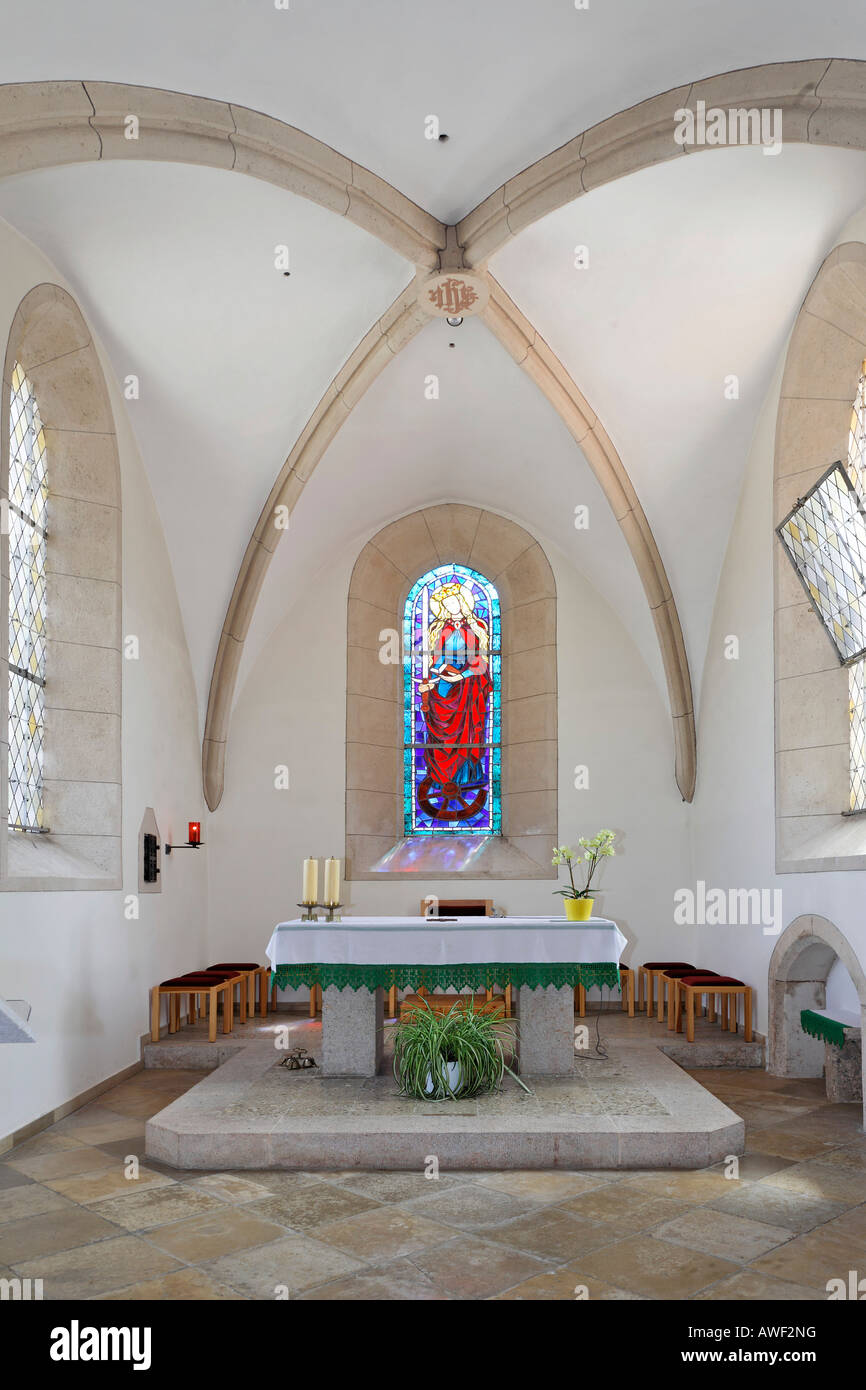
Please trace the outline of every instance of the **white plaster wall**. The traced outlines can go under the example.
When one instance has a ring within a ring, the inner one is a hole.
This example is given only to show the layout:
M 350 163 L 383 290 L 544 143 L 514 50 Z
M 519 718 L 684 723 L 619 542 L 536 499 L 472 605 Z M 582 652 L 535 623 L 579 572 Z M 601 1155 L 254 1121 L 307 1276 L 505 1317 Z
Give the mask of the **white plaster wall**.
M 223 801 L 209 822 L 211 940 L 217 958 L 230 950 L 261 959 L 275 922 L 296 916 L 302 858 L 344 854 L 346 599 L 353 562 L 368 537 L 364 534 L 348 552 L 331 557 L 300 593 L 287 594 L 287 613 L 262 648 L 239 695 L 232 718 Z M 559 839 L 564 844 L 608 826 L 620 832 L 621 854 L 604 865 L 600 912 L 616 919 L 630 939 L 639 938 L 635 960 L 654 954 L 668 933 L 673 889 L 686 880 L 686 811 L 675 785 L 670 721 L 658 689 L 630 638 L 604 600 L 543 536 L 538 536 L 553 566 L 558 591 L 559 691 Z M 424 894 L 489 897 L 511 914 L 562 911 L 551 882 L 473 880 L 468 876 L 451 884 L 417 881 L 348 883 L 346 910 L 356 914 L 416 914 Z M 274 790 L 274 768 L 281 763 L 290 767 L 290 790 Z M 580 763 L 589 766 L 590 789 L 574 789 L 574 768 Z
M 163 535 L 126 412 L 128 407 L 100 350 L 118 433 L 123 509 L 123 633 L 139 636 L 140 660 L 123 662 L 123 891 L 0 894 L 0 996 L 29 1000 L 36 1044 L 0 1046 L 0 1139 L 134 1062 L 140 1057 L 139 1040 L 148 1027 L 148 987 L 182 969 L 206 965 L 207 849 L 175 855 L 163 863 L 163 892 L 140 898 L 138 921 L 125 918 L 125 898 L 137 892 L 137 836 L 145 806 L 153 805 L 164 838 L 186 838 L 186 821 L 204 817 L 200 773 L 200 737 L 187 647 Z M 65 283 L 50 263 L 4 223 L 0 223 L 0 341 L 4 342 L 22 295 L 43 280 Z
M 698 722 L 698 781 L 692 816 L 692 877 L 723 888 L 764 888 L 781 891 L 781 928 L 801 914 L 816 913 L 828 918 L 843 932 L 866 968 L 866 919 L 863 872 L 775 874 L 774 840 L 774 704 L 772 547 L 777 544 L 772 527 L 772 499 L 775 428 L 786 343 L 760 416 L 748 458 L 743 487 L 719 585 L 700 698 Z M 733 973 L 757 988 L 757 1022 L 763 1032 L 767 1025 L 767 972 L 776 937 L 763 935 L 761 925 L 693 928 L 704 965 Z M 839 243 L 866 236 L 866 217 L 861 213 L 840 232 Z M 836 968 L 832 983 L 833 997 L 841 1005 L 847 973 Z M 737 661 L 726 660 L 723 647 L 728 634 L 739 638 L 740 654 Z M 866 818 L 860 824 L 866 852 Z

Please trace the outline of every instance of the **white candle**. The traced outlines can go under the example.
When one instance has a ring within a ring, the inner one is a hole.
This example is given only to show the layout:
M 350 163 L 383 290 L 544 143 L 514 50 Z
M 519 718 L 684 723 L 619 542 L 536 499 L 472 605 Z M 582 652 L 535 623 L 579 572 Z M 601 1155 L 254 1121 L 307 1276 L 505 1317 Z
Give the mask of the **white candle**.
M 340 901 L 340 860 L 330 856 L 325 862 L 324 902 L 327 906 L 337 906 Z
M 303 880 L 302 901 L 304 905 L 316 905 L 318 901 L 319 866 L 318 860 L 314 858 L 306 858 L 303 863 Z

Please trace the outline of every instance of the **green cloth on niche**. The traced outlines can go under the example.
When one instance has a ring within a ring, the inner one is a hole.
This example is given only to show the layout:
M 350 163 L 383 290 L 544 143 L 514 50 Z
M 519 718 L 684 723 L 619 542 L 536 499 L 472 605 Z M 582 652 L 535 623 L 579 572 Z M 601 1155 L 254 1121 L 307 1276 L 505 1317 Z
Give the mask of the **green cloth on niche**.
M 833 1019 L 828 1018 L 811 1010 L 806 1009 L 801 1011 L 800 1020 L 803 1031 L 809 1035 L 821 1039 L 841 1049 L 845 1043 L 845 1025 Z
M 417 990 L 420 985 L 431 991 L 438 988 L 459 990 L 470 988 L 478 990 L 509 985 L 534 988 L 583 986 L 587 989 L 605 985 L 613 989 L 619 989 L 619 966 L 613 962 L 595 963 L 507 963 L 424 965 L 401 964 L 391 965 L 302 964 L 281 965 L 271 972 L 271 981 L 281 989 L 313 986 L 375 990 L 380 987 Z

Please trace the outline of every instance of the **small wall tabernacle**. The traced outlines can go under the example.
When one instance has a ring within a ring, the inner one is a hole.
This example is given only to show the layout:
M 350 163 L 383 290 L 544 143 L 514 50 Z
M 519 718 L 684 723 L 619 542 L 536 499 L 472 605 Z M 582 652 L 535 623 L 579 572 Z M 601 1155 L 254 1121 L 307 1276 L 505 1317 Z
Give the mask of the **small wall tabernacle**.
M 826 983 L 832 966 L 838 958 L 848 971 L 859 995 L 864 1028 L 866 1025 L 866 976 L 855 952 L 845 936 L 828 919 L 815 915 L 804 915 L 794 920 L 781 935 L 772 954 L 769 969 L 769 1046 L 768 1071 L 773 1075 L 791 1077 L 821 1077 L 824 1067 L 824 1042 L 803 1033 L 799 1016 L 803 1009 L 823 1009 L 826 1002 Z
M 8 536 L 2 536 L 2 588 L 0 592 L 2 673 L 0 766 L 4 814 L 0 829 L 0 889 L 20 892 L 121 887 L 121 531 L 120 475 L 114 423 L 101 366 L 87 326 L 73 298 L 58 285 L 46 283 L 34 287 L 20 303 L 10 330 L 4 366 L 0 436 L 0 496 L 8 496 L 9 440 L 9 394 L 14 363 L 19 361 L 32 384 L 45 430 L 48 486 L 46 579 L 47 583 L 44 792 L 46 835 L 8 834 L 5 803 L 8 772 L 6 655 L 9 570 Z
M 552 569 L 540 545 L 524 528 L 493 512 L 460 504 L 443 504 L 418 511 L 387 525 L 365 545 L 356 562 L 349 587 L 347 646 L 346 821 L 347 876 L 352 879 L 405 879 L 406 873 L 377 866 L 402 839 L 402 665 L 380 661 L 381 631 L 402 631 L 403 604 L 412 585 L 425 571 L 440 564 L 461 563 L 482 572 L 499 590 L 502 617 L 502 837 L 478 837 L 479 844 L 467 844 L 473 837 L 460 837 L 464 868 L 453 865 L 454 836 L 427 836 L 421 855 L 413 856 L 412 873 L 425 879 L 484 878 L 554 878 L 550 852 L 557 836 L 557 713 L 556 592 Z

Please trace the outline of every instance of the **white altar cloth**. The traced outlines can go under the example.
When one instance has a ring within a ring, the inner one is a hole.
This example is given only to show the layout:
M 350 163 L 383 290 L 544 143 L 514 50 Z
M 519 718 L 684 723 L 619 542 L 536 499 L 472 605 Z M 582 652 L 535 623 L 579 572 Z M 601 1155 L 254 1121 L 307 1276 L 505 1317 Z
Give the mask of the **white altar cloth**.
M 266 949 L 272 970 L 281 965 L 320 964 L 371 965 L 384 964 L 439 965 L 501 963 L 618 963 L 628 941 L 612 920 L 594 917 L 585 923 L 568 922 L 564 917 L 458 918 L 427 919 L 420 917 L 345 917 L 341 922 L 317 924 L 296 920 L 278 924 Z

